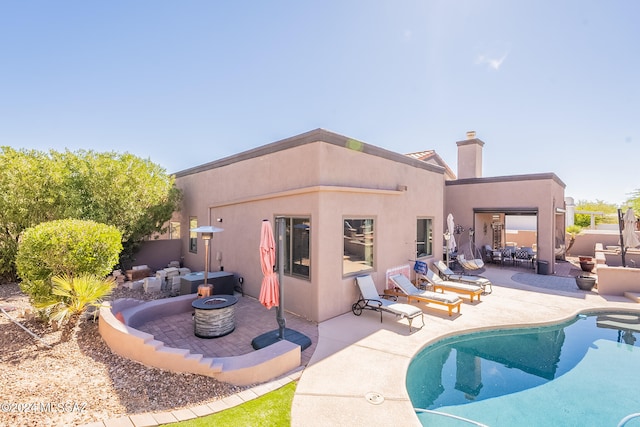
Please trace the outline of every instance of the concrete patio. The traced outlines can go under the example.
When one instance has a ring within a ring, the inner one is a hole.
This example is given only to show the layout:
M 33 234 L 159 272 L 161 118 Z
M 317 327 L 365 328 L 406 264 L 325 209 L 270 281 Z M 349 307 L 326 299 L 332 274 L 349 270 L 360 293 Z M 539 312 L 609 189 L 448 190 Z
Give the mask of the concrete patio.
M 464 303 L 460 314 L 449 317 L 444 309 L 421 305 L 425 314 L 425 327 L 410 334 L 407 322 L 385 313 L 381 324 L 379 313 L 366 311 L 358 317 L 349 312 L 317 325 L 287 314 L 288 326 L 312 337 L 313 346 L 303 352 L 303 364 L 309 361 L 306 367 L 274 381 L 254 387 L 238 395 L 207 405 L 159 414 L 138 414 L 91 424 L 97 426 L 127 426 L 156 425 L 211 414 L 255 398 L 293 380 L 299 380 L 292 407 L 292 425 L 302 427 L 336 425 L 420 425 L 405 389 L 406 371 L 413 356 L 425 346 L 440 338 L 466 331 L 535 324 L 554 323 L 571 317 L 582 310 L 617 309 L 640 311 L 640 305 L 622 297 L 603 297 L 594 292 L 579 291 L 571 276 L 576 274 L 572 265 L 564 262 L 555 264 L 558 274 L 554 276 L 537 275 L 527 271 L 489 265 L 483 275 L 493 281 L 493 293 L 483 296 L 480 302 Z M 245 348 L 254 336 L 276 327 L 274 310 L 266 310 L 254 299 L 245 297 L 240 299 L 245 306 L 238 318 L 238 329 L 226 337 L 208 340 L 192 337 L 191 319 L 167 318 L 145 325 L 146 331 L 157 336 L 164 333 L 164 340 L 195 350 L 223 355 L 235 348 Z M 180 325 L 190 330 L 188 334 L 182 330 L 170 332 Z
M 319 324 L 319 343 L 309 365 L 304 370 L 298 384 L 292 407 L 292 425 L 298 427 L 337 425 L 354 425 L 385 426 L 389 425 L 420 426 L 405 388 L 407 368 L 413 356 L 425 346 L 440 338 L 466 331 L 534 324 L 554 323 L 571 317 L 583 310 L 612 309 L 640 310 L 640 305 L 622 297 L 603 297 L 594 292 L 579 291 L 571 277 L 543 276 L 512 269 L 489 266 L 483 274 L 494 283 L 492 294 L 483 296 L 481 302 L 464 303 L 460 314 L 449 317 L 444 310 L 424 306 L 426 326 L 419 331 L 409 334 L 406 321 L 399 321 L 387 314 L 381 325 L 378 313 L 364 312 L 360 318 L 348 313 Z M 557 263 L 558 272 L 570 276 L 572 267 L 569 263 Z

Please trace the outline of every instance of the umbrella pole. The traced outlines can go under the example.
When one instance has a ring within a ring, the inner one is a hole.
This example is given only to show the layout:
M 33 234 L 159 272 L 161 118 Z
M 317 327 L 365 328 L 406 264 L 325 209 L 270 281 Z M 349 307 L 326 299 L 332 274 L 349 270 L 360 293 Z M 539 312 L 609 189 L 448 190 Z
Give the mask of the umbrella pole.
M 283 313 L 283 300 L 284 294 L 283 290 L 284 272 L 284 250 L 285 228 L 285 218 L 279 216 L 276 220 L 278 235 L 278 262 L 279 296 L 279 304 L 276 311 L 277 321 L 279 328 L 279 340 L 285 340 L 285 328 L 286 322 Z
M 447 233 L 445 233 L 446 249 L 446 259 L 447 267 L 450 267 L 450 235 L 449 237 Z
M 264 333 L 252 340 L 251 344 L 253 348 L 257 350 L 266 347 L 279 341 L 286 340 L 294 343 L 300 345 L 302 352 L 311 345 L 311 339 L 305 335 L 297 331 L 285 327 L 286 322 L 283 314 L 284 312 L 283 296 L 284 268 L 285 261 L 284 254 L 284 246 L 286 235 L 286 221 L 284 217 L 276 217 L 276 229 L 278 237 L 277 250 L 279 284 L 278 282 L 279 298 L 279 304 L 276 310 L 276 318 L 279 328 L 275 330 Z
M 623 217 L 621 209 L 620 208 L 616 211 L 618 211 L 619 229 L 620 237 L 621 250 L 622 266 L 626 268 L 625 253 L 625 248 L 623 236 Z

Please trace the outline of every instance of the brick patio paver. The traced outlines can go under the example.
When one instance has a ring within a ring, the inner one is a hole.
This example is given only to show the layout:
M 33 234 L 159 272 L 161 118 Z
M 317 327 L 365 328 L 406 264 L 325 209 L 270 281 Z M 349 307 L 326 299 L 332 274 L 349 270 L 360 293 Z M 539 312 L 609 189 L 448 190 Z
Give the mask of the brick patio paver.
M 158 318 L 137 327 L 137 329 L 153 335 L 156 340 L 164 342 L 166 346 L 187 349 L 193 353 L 200 354 L 206 357 L 226 357 L 242 355 L 254 351 L 251 345 L 252 339 L 264 333 L 278 328 L 275 309 L 268 310 L 252 297 L 235 294 L 239 301 L 235 306 L 235 330 L 226 336 L 208 339 L 195 337 L 194 333 L 192 311 Z M 302 352 L 301 357 L 302 365 L 306 365 L 310 359 L 316 346 L 318 338 L 318 328 L 316 323 L 311 322 L 289 313 L 285 313 L 286 327 L 297 331 L 309 337 L 312 343 L 310 347 Z

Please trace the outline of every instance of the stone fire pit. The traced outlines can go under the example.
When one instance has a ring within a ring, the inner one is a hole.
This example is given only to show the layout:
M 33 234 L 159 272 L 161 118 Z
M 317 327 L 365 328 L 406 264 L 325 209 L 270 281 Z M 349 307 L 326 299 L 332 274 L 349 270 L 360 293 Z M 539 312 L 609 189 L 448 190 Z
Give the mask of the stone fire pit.
M 235 328 L 235 313 L 234 306 L 238 301 L 235 296 L 227 295 L 214 295 L 209 297 L 200 298 L 193 301 L 192 306 L 195 310 L 194 319 L 194 335 L 200 338 L 214 338 L 223 336 L 232 332 Z

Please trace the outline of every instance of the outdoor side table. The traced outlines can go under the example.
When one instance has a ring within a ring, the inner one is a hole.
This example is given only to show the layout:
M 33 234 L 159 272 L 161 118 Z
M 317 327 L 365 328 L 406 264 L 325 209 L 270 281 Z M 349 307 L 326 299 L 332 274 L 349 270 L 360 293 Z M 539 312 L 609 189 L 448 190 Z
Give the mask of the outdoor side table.
M 227 295 L 214 295 L 209 297 L 199 298 L 192 302 L 192 306 L 195 310 L 194 317 L 194 335 L 200 338 L 214 338 L 223 336 L 232 332 L 235 328 L 235 305 L 238 301 L 235 296 Z
M 207 284 L 213 286 L 212 294 L 218 295 L 223 294 L 233 295 L 234 293 L 235 281 L 234 274 L 230 272 L 220 271 L 218 272 L 209 272 L 208 277 Z M 204 272 L 194 272 L 180 277 L 181 284 L 180 291 L 180 295 L 183 295 L 197 292 L 198 286 L 204 283 Z

